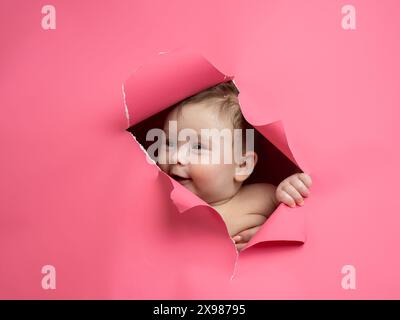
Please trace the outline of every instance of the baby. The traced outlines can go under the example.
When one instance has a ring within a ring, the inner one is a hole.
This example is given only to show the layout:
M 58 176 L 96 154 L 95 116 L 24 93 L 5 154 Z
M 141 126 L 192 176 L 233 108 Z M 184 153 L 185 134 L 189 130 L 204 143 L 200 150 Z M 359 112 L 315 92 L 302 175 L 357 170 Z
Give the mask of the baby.
M 229 81 L 207 89 L 174 105 L 164 121 L 164 130 L 166 137 L 160 148 L 158 159 L 169 159 L 165 161 L 158 161 L 159 167 L 182 185 L 205 201 L 217 211 L 223 219 L 230 235 L 236 243 L 236 247 L 240 251 L 281 202 L 291 207 L 298 205 L 303 205 L 303 197 L 308 197 L 312 179 L 306 173 L 297 173 L 285 179 L 276 187 L 271 184 L 265 183 L 243 184 L 253 171 L 258 159 L 257 153 L 248 147 L 248 142 L 242 133 L 241 141 L 233 139 L 218 144 L 214 144 L 215 133 L 228 130 L 233 138 L 235 129 L 241 129 L 243 133 L 250 126 L 242 115 L 237 97 L 239 93 L 233 82 Z M 178 138 L 171 128 L 175 128 L 177 133 L 190 129 L 188 136 L 189 141 Z M 227 154 L 238 160 L 234 161 L 224 161 Z M 219 161 L 199 161 L 212 158 Z M 218 142 L 222 142 L 222 135 L 217 136 Z M 244 148 L 235 148 L 238 143 Z M 195 133 L 192 138 L 190 132 Z M 235 152 L 239 149 L 239 156 Z

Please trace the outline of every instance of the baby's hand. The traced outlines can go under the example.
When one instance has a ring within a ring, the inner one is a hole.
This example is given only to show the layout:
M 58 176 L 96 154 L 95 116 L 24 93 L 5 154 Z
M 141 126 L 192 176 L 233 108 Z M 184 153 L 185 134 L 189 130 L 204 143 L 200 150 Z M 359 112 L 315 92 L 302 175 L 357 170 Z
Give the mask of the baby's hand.
M 297 202 L 301 207 L 304 203 L 303 197 L 307 197 L 309 194 L 309 189 L 312 183 L 311 177 L 304 173 L 297 173 L 287 178 L 280 183 L 277 188 L 275 193 L 275 197 L 278 203 L 282 202 L 291 207 L 295 207 Z
M 245 247 L 250 240 L 258 231 L 261 228 L 262 224 L 257 226 L 256 226 L 243 231 L 238 234 L 232 238 L 235 243 L 236 247 L 239 252 Z

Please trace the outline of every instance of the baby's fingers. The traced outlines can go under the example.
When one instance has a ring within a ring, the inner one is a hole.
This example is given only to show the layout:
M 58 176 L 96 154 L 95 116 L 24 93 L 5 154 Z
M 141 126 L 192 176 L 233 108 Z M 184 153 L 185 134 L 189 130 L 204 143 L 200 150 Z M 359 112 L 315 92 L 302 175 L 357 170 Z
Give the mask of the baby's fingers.
M 291 185 L 304 197 L 305 197 L 309 196 L 309 192 L 308 188 L 300 178 L 296 177 L 290 181 Z
M 298 174 L 298 178 L 302 181 L 307 188 L 310 188 L 312 184 L 312 182 L 311 177 L 307 174 L 303 173 L 299 173 L 301 174 Z
M 236 247 L 239 252 L 247 245 L 247 241 L 246 243 L 240 243 L 236 244 Z
M 240 243 L 247 242 L 257 233 L 261 226 L 257 226 L 250 228 L 243 231 L 236 235 L 233 239 L 236 243 Z
M 296 203 L 294 199 L 285 191 L 284 190 L 281 190 L 277 191 L 276 197 L 279 203 L 280 202 L 281 202 L 291 207 L 295 207 Z
M 284 187 L 284 191 L 291 196 L 292 199 L 300 206 L 304 204 L 304 201 L 302 196 L 296 189 L 293 185 L 287 185 Z
M 278 200 L 290 206 L 291 207 L 295 207 L 296 203 L 300 206 L 304 204 L 304 201 L 300 193 L 291 184 L 287 184 L 283 186 L 279 192 L 279 195 Z

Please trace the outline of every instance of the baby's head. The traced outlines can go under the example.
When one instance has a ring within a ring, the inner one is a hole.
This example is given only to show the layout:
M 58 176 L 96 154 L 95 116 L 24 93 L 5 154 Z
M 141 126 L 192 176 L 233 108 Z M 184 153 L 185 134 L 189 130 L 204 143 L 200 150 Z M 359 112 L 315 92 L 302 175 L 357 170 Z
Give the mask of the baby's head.
M 188 189 L 211 205 L 217 205 L 225 202 L 234 196 L 240 188 L 242 184 L 251 174 L 257 161 L 257 154 L 253 151 L 254 137 L 251 127 L 242 115 L 238 99 L 239 92 L 233 82 L 229 81 L 207 89 L 180 102 L 172 107 L 165 120 L 163 129 L 166 135 L 165 143 L 160 148 L 159 159 L 167 159 L 158 163 L 161 169 L 179 182 Z

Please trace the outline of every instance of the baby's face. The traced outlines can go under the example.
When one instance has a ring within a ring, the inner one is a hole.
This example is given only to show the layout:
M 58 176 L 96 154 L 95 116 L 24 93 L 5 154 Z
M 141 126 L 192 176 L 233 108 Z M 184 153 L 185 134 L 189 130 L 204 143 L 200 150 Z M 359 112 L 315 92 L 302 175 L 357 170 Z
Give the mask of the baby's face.
M 233 135 L 233 125 L 228 116 L 220 114 L 215 106 L 208 106 L 203 103 L 191 103 L 182 107 L 179 113 L 177 108 L 173 109 L 168 115 L 165 121 L 163 129 L 166 135 L 166 143 L 161 146 L 159 156 L 164 157 L 166 163 L 159 165 L 161 169 L 188 189 L 211 205 L 216 205 L 233 196 L 240 187 L 240 182 L 235 181 L 235 163 L 233 155 L 233 146 L 232 142 L 224 144 L 224 140 L 222 136 L 218 136 L 219 146 L 212 143 L 212 134 L 200 129 L 213 129 L 229 131 Z M 190 132 L 198 136 L 182 141 L 177 137 L 183 129 L 191 129 Z M 233 160 L 229 163 L 224 163 L 224 153 L 231 155 Z M 200 159 L 216 159 L 219 161 L 201 161 Z M 176 131 L 171 129 L 176 124 Z

